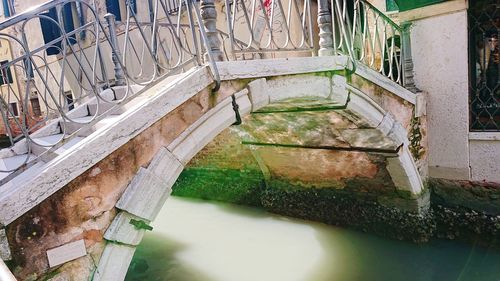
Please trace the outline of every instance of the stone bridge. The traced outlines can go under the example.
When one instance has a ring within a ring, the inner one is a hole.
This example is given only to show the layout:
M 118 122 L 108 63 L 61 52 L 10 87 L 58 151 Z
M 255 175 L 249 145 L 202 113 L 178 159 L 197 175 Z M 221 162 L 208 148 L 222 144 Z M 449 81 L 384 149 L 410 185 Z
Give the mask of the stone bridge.
M 239 160 L 236 170 L 243 174 L 254 164 L 270 186 L 290 185 L 307 186 L 309 190 L 323 190 L 328 188 L 372 196 L 380 210 L 399 210 L 404 214 L 420 214 L 426 210 L 425 194 L 414 151 L 422 144 L 407 140 L 416 133 L 414 127 L 421 111 L 418 96 L 370 69 L 360 66 L 353 75 L 346 71 L 348 59 L 342 56 L 318 57 L 222 62 L 217 63 L 222 82 L 219 91 L 213 92 L 214 80 L 208 66 L 196 67 L 185 73 L 164 79 L 141 90 L 139 94 L 90 127 L 75 140 L 60 147 L 52 158 L 31 167 L 4 185 L 0 198 L 0 222 L 5 228 L 8 245 L 4 251 L 10 253 L 16 266 L 14 272 L 19 278 L 31 280 L 49 272 L 51 276 L 84 280 L 123 280 L 136 247 L 170 194 L 173 185 L 187 164 L 188 171 L 206 164 L 203 159 L 217 159 L 216 167 Z M 190 160 L 214 139 L 225 150 L 224 143 L 236 143 L 224 153 L 225 157 L 206 157 L 217 144 L 212 143 L 189 165 Z M 58 122 L 54 122 L 36 132 L 39 139 L 50 138 L 59 133 Z M 74 109 L 73 114 L 87 115 L 93 104 L 86 104 Z M 287 203 L 266 198 L 270 209 L 279 209 L 277 205 Z M 285 213 L 298 216 L 299 209 Z M 241 143 L 248 145 L 251 151 L 241 148 Z M 35 153 L 44 147 L 32 147 Z M 393 226 L 401 230 L 405 225 Z M 230 127 L 232 132 L 223 131 Z
M 401 239 L 424 241 L 429 237 L 428 223 L 429 197 L 422 180 L 426 175 L 426 134 L 425 101 L 412 85 L 412 66 L 408 32 L 383 15 L 367 1 L 359 0 L 354 7 L 343 0 L 310 2 L 283 1 L 289 12 L 259 6 L 258 24 L 243 22 L 249 18 L 237 14 L 246 8 L 229 10 L 230 2 L 203 0 L 199 6 L 188 0 L 172 11 L 162 6 L 165 17 L 159 16 L 149 0 L 150 22 L 138 21 L 136 15 L 125 18 L 126 27 L 115 23 L 113 14 L 105 14 L 106 28 L 97 11 L 107 9 L 95 1 L 55 0 L 0 23 L 1 36 L 9 39 L 21 55 L 0 66 L 3 74 L 21 68 L 26 78 L 26 99 L 30 97 L 30 87 L 50 93 L 52 100 L 44 105 L 60 115 L 36 124 L 24 102 L 21 117 L 3 107 L 14 95 L 22 102 L 20 90 L 9 89 L 0 109 L 12 146 L 0 150 L 0 254 L 16 277 L 22 280 L 123 280 L 137 246 L 171 193 L 260 206 L 274 212 L 334 224 L 340 224 Z M 28 41 L 25 36 L 34 30 L 27 22 L 38 16 L 40 25 L 51 21 L 58 36 L 32 49 L 29 45 L 40 41 L 39 33 Z M 55 14 L 68 10 L 90 23 L 76 28 L 68 25 Z M 384 29 L 375 24 L 371 34 L 359 22 L 350 23 L 345 8 L 370 22 L 383 21 Z M 64 97 L 66 84 L 82 95 L 73 104 Z M 119 47 L 124 41 L 143 46 L 143 57 L 130 46 Z M 226 21 L 217 21 L 217 10 L 226 12 Z M 312 10 L 317 9 L 318 26 L 312 24 Z M 127 12 L 141 13 L 127 1 Z M 7 270 L 0 261 L 0 279 Z M 234 37 L 249 37 L 246 43 Z M 48 68 L 55 79 L 47 78 Z M 331 21 L 334 13 L 341 20 Z M 217 29 L 227 26 L 227 33 Z M 304 57 L 317 53 L 321 56 Z

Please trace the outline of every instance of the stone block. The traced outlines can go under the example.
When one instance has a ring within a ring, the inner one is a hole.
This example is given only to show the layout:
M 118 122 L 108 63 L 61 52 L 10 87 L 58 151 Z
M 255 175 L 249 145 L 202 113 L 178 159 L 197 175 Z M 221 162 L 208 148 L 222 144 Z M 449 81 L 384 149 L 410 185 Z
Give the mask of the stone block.
M 398 144 L 402 144 L 409 145 L 408 134 L 408 133 L 404 127 L 399 122 L 395 121 L 391 130 L 387 135 L 391 139 Z
M 396 153 L 400 145 L 399 143 L 395 143 L 389 138 L 385 136 L 380 130 L 376 129 L 367 128 L 365 129 L 348 129 L 340 130 L 343 141 L 344 139 L 352 148 L 367 149 L 375 149 L 384 150 Z
M 417 195 L 421 193 L 423 189 L 423 183 L 415 163 L 411 154 L 407 147 L 403 146 L 400 151 L 398 157 L 387 157 L 387 169 L 397 189 L 407 191 L 413 195 Z
M 94 274 L 93 281 L 124 281 L 129 266 L 134 254 L 136 248 L 133 246 L 124 245 L 113 243 L 108 243 L 105 248 L 98 265 L 97 269 Z
M 314 73 L 339 70 L 344 70 L 347 62 L 347 57 L 343 56 L 330 56 L 326 57 L 297 57 L 281 58 L 263 59 L 251 60 L 229 61 L 217 62 L 217 67 L 218 67 L 221 80 L 246 79 L 250 78 L 267 77 L 309 73 Z
M 0 229 L 0 259 L 5 260 L 9 260 L 12 258 L 11 255 L 10 249 L 6 235 L 5 229 Z
M 184 167 L 180 161 L 169 151 L 166 148 L 162 147 L 156 154 L 151 162 L 148 167 L 148 170 L 154 174 L 160 179 L 165 180 L 173 185 L 173 184 L 179 175 L 182 171 Z
M 330 77 L 314 75 L 294 75 L 292 76 L 286 76 L 278 77 L 268 80 L 267 83 L 269 88 L 270 102 L 280 101 L 289 98 L 312 97 L 310 96 L 317 97 L 328 98 L 331 93 L 331 84 Z
M 378 126 L 384 118 L 385 112 L 382 112 L 380 108 L 379 108 L 372 103 L 374 103 L 370 98 L 359 91 L 351 90 L 350 93 L 349 101 L 347 105 L 347 109 L 348 109 L 359 115 L 364 118 L 373 126 Z
M 231 104 L 231 97 L 228 97 L 201 117 L 189 127 L 166 148 L 171 152 L 185 165 L 206 145 L 225 129 L 235 122 L 235 113 Z M 248 114 L 251 108 L 251 104 L 249 99 L 245 92 L 240 92 L 235 95 L 237 104 L 239 105 L 239 112 L 242 117 Z
M 110 225 L 104 235 L 104 238 L 109 241 L 136 246 L 140 243 L 144 234 L 145 230 L 143 229 L 137 229 L 132 223 L 131 225 L 131 220 L 144 220 L 127 212 L 121 211 L 123 212 L 119 212 Z
M 265 78 L 261 78 L 253 81 L 248 84 L 247 88 L 249 92 L 249 98 L 252 104 L 252 112 L 256 111 L 270 103 L 269 102 L 269 88 L 267 84 L 267 82 Z
M 384 115 L 382 120 L 378 126 L 377 125 L 377 129 L 378 129 L 384 133 L 386 135 L 388 135 L 393 127 L 395 122 L 395 118 L 394 115 L 388 112 Z
M 346 87 L 347 83 L 347 80 L 345 76 L 337 75 L 333 75 L 332 80 L 332 90 L 331 99 L 338 103 L 342 105 L 346 105 L 348 101 L 349 93 Z
M 50 267 L 54 267 L 75 259 L 79 258 L 86 255 L 87 253 L 85 246 L 84 240 L 83 239 L 68 243 L 58 247 L 51 249 L 47 251 L 47 255 Z
M 159 179 L 157 176 L 147 169 L 141 167 L 117 203 L 115 207 L 152 222 L 158 213 L 171 192 L 171 185 L 167 181 Z

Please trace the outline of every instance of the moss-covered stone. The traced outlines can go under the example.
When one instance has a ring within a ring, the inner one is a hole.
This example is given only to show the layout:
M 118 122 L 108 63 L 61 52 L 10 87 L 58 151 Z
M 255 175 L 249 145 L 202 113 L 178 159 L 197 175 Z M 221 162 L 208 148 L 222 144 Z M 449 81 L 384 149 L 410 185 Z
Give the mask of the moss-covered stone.
M 181 174 L 174 186 L 172 194 L 178 196 L 225 202 L 253 206 L 260 206 L 260 201 L 261 191 L 264 184 L 263 174 L 258 171 L 248 171 L 224 169 L 225 170 L 219 170 L 199 168 L 187 168 Z
M 434 219 L 437 226 L 436 232 L 436 236 L 440 238 L 452 239 L 456 239 L 482 246 L 500 249 L 500 216 L 491 215 L 481 211 L 469 209 L 462 207 L 448 207 L 438 204 L 433 204 L 432 209 L 433 209 Z
M 500 184 L 496 183 L 464 181 L 456 181 L 441 179 L 432 179 L 428 181 L 433 194 L 432 199 L 433 203 L 445 206 L 446 207 L 459 209 L 463 208 L 473 210 L 479 210 L 489 215 L 498 216 L 500 215 Z

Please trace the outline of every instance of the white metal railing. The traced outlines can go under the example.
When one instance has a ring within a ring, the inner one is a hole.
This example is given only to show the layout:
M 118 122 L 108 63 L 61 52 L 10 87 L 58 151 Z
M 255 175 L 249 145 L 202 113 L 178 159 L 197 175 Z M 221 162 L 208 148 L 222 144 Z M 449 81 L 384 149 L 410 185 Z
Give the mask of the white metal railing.
M 96 12 L 102 8 L 97 1 L 72 0 L 57 0 L 48 2 L 0 23 L 0 43 L 14 55 L 0 64 L 0 113 L 4 122 L 3 129 L 10 147 L 22 140 L 25 147 L 24 159 L 12 167 L 0 168 L 0 172 L 12 172 L 32 161 L 32 143 L 53 150 L 79 133 L 66 131 L 71 124 L 94 124 L 99 118 L 99 107 L 104 107 L 108 104 L 114 105 L 136 94 L 134 85 L 146 86 L 162 78 L 206 62 L 210 64 L 218 86 L 218 75 L 210 48 L 201 47 L 208 42 L 199 7 L 190 0 L 180 0 L 176 14 L 172 15 L 171 7 L 161 0 L 147 1 L 148 5 L 141 14 L 127 1 L 124 19 L 118 22 L 113 14 L 100 15 Z M 60 137 L 47 142 L 39 142 L 30 135 L 51 120 L 59 117 Z M 71 109 L 94 98 L 98 109 L 88 118 L 75 118 L 71 113 Z M 127 94 L 118 98 L 102 94 L 105 89 L 123 86 Z M 37 100 L 39 108 L 34 109 L 33 99 Z M 201 58 L 205 51 L 205 61 Z
M 306 0 L 302 1 L 292 0 L 226 0 L 225 5 L 227 29 L 229 33 L 230 45 L 230 49 L 234 60 L 238 55 L 248 53 L 274 53 L 288 51 L 298 52 L 300 51 L 312 54 L 314 50 L 313 27 L 313 16 L 311 10 L 311 0 Z
M 319 55 L 328 55 L 344 54 L 350 56 L 353 63 L 361 63 L 375 70 L 395 82 L 414 90 L 414 85 L 412 75 L 413 68 L 411 60 L 411 50 L 408 24 L 403 27 L 398 25 L 367 1 L 363 0 L 350 1 L 346 0 L 319 0 L 318 15 L 318 23 L 320 30 Z
M 152 0 L 136 2 L 126 0 L 125 10 L 117 14 L 97 14 L 106 9 L 101 1 L 89 0 L 53 0 L 10 18 L 0 24 L 0 49 L 6 43 L 13 56 L 0 63 L 0 110 L 7 147 L 22 143 L 27 153 L 22 154 L 23 160 L 13 167 L 0 168 L 0 172 L 20 171 L 36 162 L 31 152 L 32 143 L 47 148 L 50 153 L 78 134 L 78 130 L 70 132 L 67 128 L 76 124 L 84 127 L 95 123 L 103 117 L 99 110 L 83 120 L 72 115 L 70 109 L 94 99 L 98 108 L 113 106 L 137 94 L 136 85 L 147 87 L 158 80 L 204 63 L 210 64 L 217 89 L 220 82 L 215 61 L 295 56 L 328 55 L 348 55 L 351 59 L 352 71 L 360 62 L 402 85 L 412 87 L 409 36 L 407 29 L 400 27 L 365 0 L 318 0 L 318 14 L 314 14 L 311 0 L 227 0 L 216 3 L 212 0 Z M 55 118 L 59 118 L 61 134 L 50 142 L 38 142 L 31 134 Z M 121 86 L 127 93 L 122 97 L 103 95 L 106 89 L 113 90 Z M 319 40 L 316 46 L 313 18 L 318 20 Z M 224 16 L 217 18 L 217 10 L 226 12 Z M 32 101 L 37 99 L 40 107 L 36 110 Z M 8 151 L 1 150 L 0 155 L 14 155 Z M 15 176 L 14 173 L 2 180 L 0 184 Z

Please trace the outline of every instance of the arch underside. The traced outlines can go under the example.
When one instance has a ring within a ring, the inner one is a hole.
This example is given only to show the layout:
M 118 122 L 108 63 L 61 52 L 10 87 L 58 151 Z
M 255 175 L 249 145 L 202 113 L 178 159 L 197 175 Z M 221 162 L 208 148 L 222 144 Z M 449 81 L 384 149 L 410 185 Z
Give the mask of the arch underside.
M 382 193 L 400 193 L 417 197 L 422 190 L 422 182 L 407 146 L 406 132 L 390 113 L 384 112 L 360 92 L 354 93 L 348 89 L 345 77 L 339 76 L 326 77 L 331 82 L 326 86 L 318 81 L 325 78 L 312 75 L 300 75 L 254 80 L 242 90 L 233 94 L 237 105 L 236 111 L 231 97 L 226 98 L 196 121 L 167 146 L 160 148 L 148 166 L 141 168 L 116 204 L 120 211 L 104 235 L 105 239 L 113 242 L 107 244 L 93 280 L 123 280 L 136 247 L 140 242 L 145 231 L 130 223 L 132 221 L 143 221 L 146 226 L 153 221 L 170 194 L 172 187 L 185 167 L 193 168 L 189 162 L 194 158 L 195 167 L 206 165 L 213 169 L 220 165 L 223 172 L 231 162 L 238 167 L 254 161 L 268 185 L 343 189 L 355 182 L 363 182 L 361 189 L 372 186 L 383 187 Z M 220 152 L 225 148 L 217 145 L 228 139 L 233 137 L 240 146 L 248 146 L 251 151 L 252 159 L 245 158 L 234 151 Z M 197 158 L 197 154 L 209 143 L 218 154 L 207 151 Z M 231 126 L 237 119 L 237 113 L 244 119 L 241 125 Z

